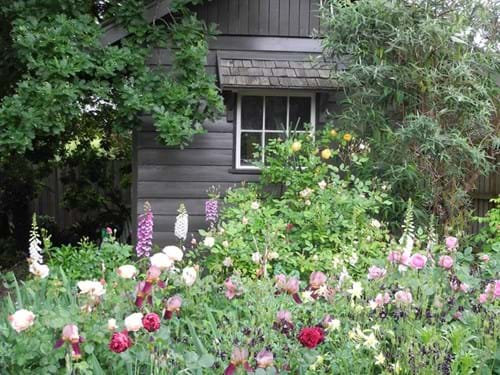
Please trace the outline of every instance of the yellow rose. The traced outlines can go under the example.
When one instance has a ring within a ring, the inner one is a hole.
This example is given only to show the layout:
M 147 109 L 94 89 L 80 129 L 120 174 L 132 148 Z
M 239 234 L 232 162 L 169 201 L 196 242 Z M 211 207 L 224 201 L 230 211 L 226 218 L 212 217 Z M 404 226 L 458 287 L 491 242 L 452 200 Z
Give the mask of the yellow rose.
M 327 148 L 325 149 L 321 152 L 321 157 L 326 160 L 330 158 L 331 158 L 332 154 L 331 150 Z
M 335 129 L 331 129 L 333 130 L 330 130 L 330 135 L 333 139 L 334 138 L 337 136 L 337 133 Z
M 347 142 L 351 141 L 352 139 L 352 135 L 348 133 L 346 133 L 345 135 L 344 133 L 343 139 Z
M 295 143 L 294 141 L 291 147 L 292 151 L 294 152 L 298 152 L 300 151 L 302 146 L 301 147 L 301 142 L 296 141 Z

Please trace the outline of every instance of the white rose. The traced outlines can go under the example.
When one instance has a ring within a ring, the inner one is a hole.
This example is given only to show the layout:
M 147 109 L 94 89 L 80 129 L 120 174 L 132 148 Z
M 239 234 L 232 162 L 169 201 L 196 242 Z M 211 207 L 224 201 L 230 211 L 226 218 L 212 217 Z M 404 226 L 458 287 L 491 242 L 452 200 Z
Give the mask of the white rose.
M 108 330 L 113 331 L 115 331 L 118 327 L 116 321 L 116 319 L 109 319 L 107 325 Z
M 22 309 L 17 311 L 13 314 L 8 317 L 8 319 L 13 329 L 18 333 L 27 329 L 34 324 L 35 315 L 29 310 Z
M 124 323 L 126 330 L 130 332 L 131 331 L 136 332 L 143 327 L 142 319 L 144 314 L 140 313 L 134 313 L 125 318 Z
M 167 255 L 165 253 L 159 252 L 161 253 L 157 253 L 150 257 L 150 261 L 152 266 L 156 267 L 162 271 L 171 268 L 173 264 L 173 260 Z
M 197 276 L 197 272 L 195 268 L 193 267 L 186 267 L 185 269 L 184 267 L 182 274 L 182 278 L 184 282 L 187 286 L 191 286 L 195 283 Z
M 164 253 L 174 262 L 177 261 L 181 261 L 183 258 L 183 252 L 179 247 L 175 246 L 167 246 L 161 251 Z
M 130 279 L 136 276 L 138 272 L 137 268 L 135 266 L 131 265 L 123 265 L 118 268 L 117 273 L 119 276 L 125 279 Z
M 83 294 L 88 294 L 92 296 L 97 297 L 101 296 L 105 294 L 105 290 L 103 286 L 100 282 L 96 281 L 93 281 L 87 280 L 85 281 L 81 281 L 77 283 L 78 288 L 80 289 L 80 293 Z
M 205 246 L 210 248 L 214 246 L 215 242 L 215 238 L 214 238 L 210 236 L 206 236 L 204 240 L 204 244 Z
M 254 252 L 252 255 L 252 261 L 257 264 L 259 264 L 261 260 L 261 254 L 258 252 Z
M 252 201 L 251 208 L 255 210 L 259 209 L 260 205 L 259 202 L 255 201 L 253 203 Z

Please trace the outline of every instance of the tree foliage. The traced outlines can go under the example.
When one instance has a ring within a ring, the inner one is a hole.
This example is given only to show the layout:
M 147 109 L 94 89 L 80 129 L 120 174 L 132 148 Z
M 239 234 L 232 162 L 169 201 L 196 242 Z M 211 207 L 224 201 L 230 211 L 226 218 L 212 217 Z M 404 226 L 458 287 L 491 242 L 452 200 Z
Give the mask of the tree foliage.
M 500 67 L 498 29 L 499 7 L 493 3 L 473 0 L 437 1 L 430 0 L 404 1 L 373 0 L 349 1 L 327 0 L 322 10 L 322 21 L 325 26 L 323 46 L 326 53 L 347 60 L 348 70 L 332 72 L 333 77 L 345 88 L 346 100 L 345 110 L 337 120 L 342 126 L 353 129 L 370 140 L 373 160 L 370 170 L 388 180 L 402 203 L 411 196 L 421 208 L 430 210 L 439 217 L 442 223 L 463 225 L 464 214 L 469 202 L 467 194 L 474 188 L 477 178 L 494 170 L 500 144 L 498 113 L 499 88 L 496 81 Z

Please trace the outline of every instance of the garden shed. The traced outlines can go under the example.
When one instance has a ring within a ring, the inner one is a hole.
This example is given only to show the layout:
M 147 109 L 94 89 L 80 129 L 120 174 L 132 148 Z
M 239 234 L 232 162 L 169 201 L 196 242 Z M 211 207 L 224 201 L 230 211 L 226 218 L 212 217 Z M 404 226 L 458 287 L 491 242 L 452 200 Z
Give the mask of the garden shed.
M 337 105 L 335 84 L 327 78 L 334 62 L 325 61 L 321 55 L 320 40 L 312 38 L 320 26 L 319 15 L 320 0 L 214 0 L 195 7 L 196 14 L 207 23 L 216 23 L 220 32 L 216 39 L 210 42 L 206 65 L 206 70 L 215 75 L 224 99 L 225 113 L 216 121 L 203 124 L 206 134 L 196 136 L 193 142 L 183 150 L 165 147 L 158 142 L 151 116 L 142 116 L 143 126 L 134 136 L 132 214 L 134 221 L 141 212 L 146 201 L 150 201 L 155 217 L 155 242 L 161 246 L 175 241 L 173 229 L 179 203 L 184 203 L 190 216 L 188 232 L 195 233 L 204 226 L 204 203 L 210 186 L 219 187 L 221 191 L 245 181 L 256 181 L 259 171 L 252 163 L 255 142 L 264 146 L 269 139 L 282 136 L 292 131 L 303 131 L 306 123 L 316 127 L 322 124 L 328 111 L 335 111 Z M 171 55 L 168 49 L 156 49 L 150 59 L 150 64 L 162 69 L 169 69 Z M 152 20 L 166 15 L 169 11 L 169 1 L 158 1 L 145 10 L 145 18 Z M 125 36 L 127 32 L 111 24 L 105 35 L 105 42 L 112 43 Z

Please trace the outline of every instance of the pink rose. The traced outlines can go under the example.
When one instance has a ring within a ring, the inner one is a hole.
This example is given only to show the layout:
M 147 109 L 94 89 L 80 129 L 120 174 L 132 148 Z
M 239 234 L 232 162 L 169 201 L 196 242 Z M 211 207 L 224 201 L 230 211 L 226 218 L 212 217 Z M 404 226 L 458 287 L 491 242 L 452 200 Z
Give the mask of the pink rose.
M 326 275 L 323 272 L 317 271 L 311 273 L 309 281 L 309 284 L 312 289 L 319 289 L 322 285 L 326 283 L 327 279 Z
M 368 280 L 375 280 L 383 278 L 386 274 L 387 271 L 383 268 L 382 268 L 375 266 L 370 266 L 368 270 Z
M 445 238 L 445 244 L 448 250 L 451 251 L 456 250 L 458 247 L 458 240 L 457 238 L 452 236 L 449 236 Z
M 424 268 L 427 261 L 427 257 L 421 254 L 417 253 L 410 257 L 409 264 L 411 268 L 419 270 Z
M 439 257 L 439 261 L 438 264 L 443 268 L 448 270 L 452 268 L 454 261 L 453 263 L 453 258 L 447 255 L 446 255 Z
M 132 342 L 126 330 L 122 331 L 124 332 L 115 332 L 112 336 L 109 345 L 108 345 L 110 350 L 116 353 L 121 353 L 125 351 L 131 347 L 132 346 Z

